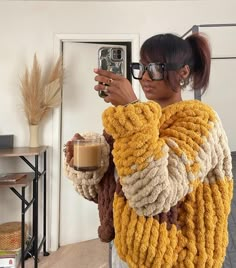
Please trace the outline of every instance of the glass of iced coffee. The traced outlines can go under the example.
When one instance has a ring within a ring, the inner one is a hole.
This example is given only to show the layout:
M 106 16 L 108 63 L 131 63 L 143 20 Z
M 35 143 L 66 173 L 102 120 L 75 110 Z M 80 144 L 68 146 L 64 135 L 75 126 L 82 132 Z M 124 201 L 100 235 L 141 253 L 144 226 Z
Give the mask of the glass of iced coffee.
M 96 170 L 101 167 L 101 161 L 102 145 L 100 137 L 90 137 L 92 138 L 81 139 L 75 140 L 74 143 L 74 169 L 78 171 L 92 171 Z

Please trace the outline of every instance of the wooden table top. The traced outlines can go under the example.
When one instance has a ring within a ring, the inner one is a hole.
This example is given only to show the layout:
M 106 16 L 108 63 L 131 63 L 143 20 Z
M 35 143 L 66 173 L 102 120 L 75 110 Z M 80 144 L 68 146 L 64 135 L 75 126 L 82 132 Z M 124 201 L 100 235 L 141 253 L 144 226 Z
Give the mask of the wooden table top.
M 0 149 L 0 157 L 8 157 L 25 156 L 33 156 L 38 155 L 46 151 L 48 147 L 49 146 L 41 146 L 39 147 L 34 147 L 36 148 L 28 147 L 16 147 L 4 149 Z

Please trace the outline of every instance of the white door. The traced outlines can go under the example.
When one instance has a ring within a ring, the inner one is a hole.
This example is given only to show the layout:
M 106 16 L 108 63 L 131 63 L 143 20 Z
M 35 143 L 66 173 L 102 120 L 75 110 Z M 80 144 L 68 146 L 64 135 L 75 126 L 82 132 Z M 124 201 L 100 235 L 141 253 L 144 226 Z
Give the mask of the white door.
M 101 119 L 101 115 L 104 109 L 109 106 L 99 97 L 97 92 L 93 88 L 96 83 L 94 80 L 95 74 L 93 70 L 98 64 L 98 49 L 102 46 L 107 46 L 109 45 L 84 43 L 66 42 L 63 47 L 63 63 L 65 70 L 65 74 L 63 92 L 62 121 L 62 148 L 66 141 L 70 140 L 76 132 L 82 133 L 88 131 L 93 131 L 101 133 L 103 129 Z M 60 203 L 60 245 L 64 245 L 87 240 L 97 238 L 97 229 L 99 225 L 98 209 L 96 204 L 84 199 L 75 191 L 71 181 L 65 177 L 62 169 Z M 126 46 L 122 46 L 126 52 Z

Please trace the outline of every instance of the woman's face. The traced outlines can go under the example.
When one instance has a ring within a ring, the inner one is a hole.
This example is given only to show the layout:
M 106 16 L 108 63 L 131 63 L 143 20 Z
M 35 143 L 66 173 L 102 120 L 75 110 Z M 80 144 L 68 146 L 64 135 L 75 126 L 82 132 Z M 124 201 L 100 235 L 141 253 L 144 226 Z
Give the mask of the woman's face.
M 180 90 L 175 91 L 171 89 L 171 88 L 167 81 L 163 80 L 157 81 L 152 81 L 147 71 L 146 71 L 140 81 L 143 91 L 145 95 L 148 100 L 152 100 L 158 102 L 161 106 L 165 106 L 165 104 L 170 104 L 180 100 L 181 99 Z M 146 65 L 147 63 L 146 62 L 142 62 L 142 64 Z

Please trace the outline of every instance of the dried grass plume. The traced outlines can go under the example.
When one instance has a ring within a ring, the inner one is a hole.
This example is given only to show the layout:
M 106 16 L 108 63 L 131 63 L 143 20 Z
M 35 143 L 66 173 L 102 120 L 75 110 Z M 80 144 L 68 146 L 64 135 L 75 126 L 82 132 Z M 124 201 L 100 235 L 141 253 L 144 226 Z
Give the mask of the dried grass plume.
M 36 54 L 34 54 L 33 66 L 32 67 L 31 72 L 29 72 L 27 67 L 24 74 L 20 80 L 20 87 L 22 95 L 24 111 L 29 124 L 30 125 L 38 125 L 44 117 L 48 114 L 51 109 L 58 107 L 61 103 L 61 94 L 63 79 L 63 74 L 62 57 L 60 56 L 55 64 L 48 73 L 46 77 L 42 77 L 41 68 L 38 62 Z

